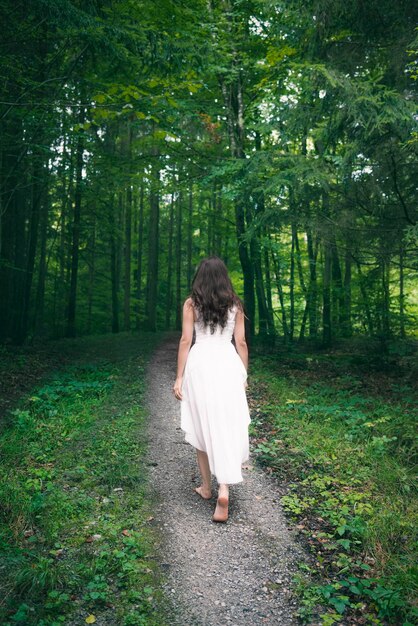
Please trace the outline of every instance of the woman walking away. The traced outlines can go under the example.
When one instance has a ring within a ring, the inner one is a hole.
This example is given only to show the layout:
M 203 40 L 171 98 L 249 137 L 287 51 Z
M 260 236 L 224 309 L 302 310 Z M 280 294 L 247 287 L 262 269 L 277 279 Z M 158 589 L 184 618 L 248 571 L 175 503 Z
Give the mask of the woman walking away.
M 191 294 L 183 304 L 182 335 L 179 344 L 177 364 L 177 376 L 173 389 L 174 394 L 181 402 L 181 427 L 185 434 L 185 440 L 196 448 L 202 484 L 194 490 L 204 499 L 211 499 L 212 475 L 216 477 L 219 486 L 217 502 L 213 517 L 214 521 L 225 522 L 228 518 L 229 485 L 242 482 L 241 464 L 249 458 L 249 445 L 248 428 L 250 417 L 246 394 L 247 381 L 248 351 L 245 338 L 243 305 L 234 291 L 225 265 L 219 257 L 213 256 L 202 260 L 193 279 Z M 196 332 L 196 340 L 191 349 L 194 328 Z M 232 343 L 234 337 L 236 349 Z

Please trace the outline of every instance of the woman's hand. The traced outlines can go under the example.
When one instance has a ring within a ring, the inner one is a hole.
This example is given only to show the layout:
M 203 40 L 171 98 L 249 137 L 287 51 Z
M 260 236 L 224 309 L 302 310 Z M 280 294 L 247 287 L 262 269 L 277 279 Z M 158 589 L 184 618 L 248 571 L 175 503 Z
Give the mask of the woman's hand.
M 175 382 L 173 387 L 173 391 L 175 396 L 178 400 L 182 400 L 182 378 L 177 378 Z

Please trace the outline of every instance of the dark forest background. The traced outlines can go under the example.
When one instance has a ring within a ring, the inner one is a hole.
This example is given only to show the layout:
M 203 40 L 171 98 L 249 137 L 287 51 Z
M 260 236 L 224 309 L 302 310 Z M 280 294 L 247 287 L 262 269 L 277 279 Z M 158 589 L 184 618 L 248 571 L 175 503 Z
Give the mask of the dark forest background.
M 219 254 L 229 266 L 235 287 L 245 301 L 249 336 L 282 337 L 287 342 L 310 337 L 330 346 L 334 338 L 358 335 L 404 338 L 416 332 L 418 249 L 416 193 L 417 160 L 415 28 L 416 2 L 264 1 L 155 2 L 126 0 L 35 0 L 30 3 L 1 1 L 0 112 L 0 340 L 21 344 L 34 336 L 55 337 L 123 330 L 180 328 L 182 306 L 199 260 L 206 255 Z

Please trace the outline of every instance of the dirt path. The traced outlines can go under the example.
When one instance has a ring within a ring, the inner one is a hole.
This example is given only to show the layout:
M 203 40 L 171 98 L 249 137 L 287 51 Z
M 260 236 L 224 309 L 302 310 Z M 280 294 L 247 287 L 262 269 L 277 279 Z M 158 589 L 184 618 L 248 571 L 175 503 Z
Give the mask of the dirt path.
M 216 499 L 204 501 L 192 491 L 199 481 L 194 449 L 185 442 L 180 426 L 180 405 L 171 392 L 174 379 L 178 337 L 173 337 L 160 346 L 155 353 L 149 366 L 147 392 L 150 413 L 149 428 L 149 448 L 150 484 L 155 496 L 155 524 L 161 529 L 162 541 L 160 548 L 163 569 L 167 572 L 166 592 L 172 599 L 174 614 L 169 624 L 187 626 L 221 626 L 226 625 L 245 626 L 265 624 L 286 626 L 298 623 L 293 615 L 297 603 L 289 590 L 291 577 L 302 554 L 292 537 L 280 506 L 278 489 L 264 473 L 250 463 L 244 473 L 244 483 L 230 488 L 230 518 L 226 524 L 214 524 L 211 519 Z

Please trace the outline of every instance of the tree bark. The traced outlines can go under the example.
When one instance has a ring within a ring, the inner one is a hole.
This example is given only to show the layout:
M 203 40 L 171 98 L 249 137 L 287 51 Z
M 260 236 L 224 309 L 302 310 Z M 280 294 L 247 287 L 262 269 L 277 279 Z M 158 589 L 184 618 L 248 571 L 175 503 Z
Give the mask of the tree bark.
M 159 212 L 160 214 L 159 201 L 160 167 L 158 160 L 158 150 L 155 145 L 153 153 L 155 159 L 152 165 L 150 200 L 149 240 L 147 282 L 146 315 L 146 328 L 151 331 L 156 331 L 157 327 L 157 308 L 158 286 L 159 256 Z
M 129 331 L 131 327 L 130 315 L 131 311 L 131 266 L 132 244 L 132 210 L 133 198 L 132 183 L 129 175 L 126 193 L 125 228 L 125 249 L 124 262 L 125 266 L 124 281 L 124 330 Z M 127 122 L 126 155 L 128 162 L 128 170 L 130 175 L 132 154 L 132 126 L 130 121 Z
M 181 330 L 182 324 L 182 312 L 181 289 L 181 267 L 182 245 L 181 247 L 182 239 L 182 215 L 183 193 L 181 188 L 178 195 L 176 206 L 177 207 L 176 224 L 176 316 L 175 325 L 177 330 Z
M 140 191 L 139 208 L 138 231 L 137 254 L 136 285 L 136 297 L 137 301 L 136 306 L 136 329 L 139 330 L 140 326 L 140 315 L 142 295 L 142 277 L 143 255 L 144 218 L 144 181 L 142 181 Z
M 77 142 L 76 156 L 75 179 L 74 209 L 72 227 L 71 264 L 71 271 L 69 295 L 68 305 L 67 326 L 66 337 L 76 337 L 76 312 L 77 290 L 79 255 L 82 193 L 82 175 L 83 163 L 84 141 L 83 131 L 80 130 Z M 83 106 L 81 106 L 79 116 L 79 124 L 83 125 L 85 120 L 85 111 Z
M 173 243 L 174 221 L 174 206 L 175 202 L 174 197 L 174 192 L 172 192 L 171 197 L 169 217 L 168 249 L 167 283 L 166 313 L 166 318 L 165 323 L 166 329 L 169 329 L 171 324 L 172 294 L 173 265 Z

